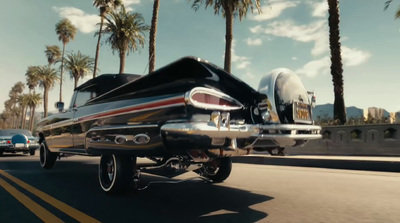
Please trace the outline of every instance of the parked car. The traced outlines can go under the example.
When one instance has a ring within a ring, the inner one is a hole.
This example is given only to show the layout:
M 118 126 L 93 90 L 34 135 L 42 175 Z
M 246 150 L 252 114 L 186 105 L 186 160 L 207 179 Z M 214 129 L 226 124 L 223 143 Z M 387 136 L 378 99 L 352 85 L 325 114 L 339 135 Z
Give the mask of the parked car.
M 14 153 L 18 152 L 22 152 L 25 154 L 29 153 L 31 155 L 35 155 L 35 151 L 39 148 L 39 145 L 37 137 L 33 136 L 31 132 L 29 130 L 23 129 L 0 129 L 0 157 L 5 152 Z
M 55 105 L 61 112 L 38 122 L 40 149 L 40 165 L 47 169 L 52 168 L 60 154 L 70 154 L 96 156 L 101 156 L 98 173 L 101 188 L 108 193 L 127 191 L 137 179 L 142 168 L 136 164 L 136 157 L 147 157 L 156 163 L 152 166 L 148 166 L 144 168 L 168 168 L 194 170 L 203 177 L 213 182 L 222 182 L 230 175 L 232 164 L 231 157 L 250 154 L 253 150 L 266 151 L 272 148 L 301 146 L 309 140 L 321 138 L 320 127 L 313 125 L 311 110 L 312 104 L 309 95 L 297 75 L 286 69 L 276 70 L 262 80 L 258 91 L 222 69 L 206 61 L 193 57 L 185 57 L 148 75 L 109 74 L 99 76 L 86 82 L 75 89 L 70 106 L 64 110 L 64 103 L 60 102 Z

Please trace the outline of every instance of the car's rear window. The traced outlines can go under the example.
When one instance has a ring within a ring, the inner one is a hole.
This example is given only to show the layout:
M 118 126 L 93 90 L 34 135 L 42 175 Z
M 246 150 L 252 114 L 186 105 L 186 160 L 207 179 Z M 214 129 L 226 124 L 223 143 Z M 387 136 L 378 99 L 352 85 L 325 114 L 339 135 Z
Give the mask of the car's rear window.
M 10 136 L 18 134 L 23 134 L 27 136 L 32 136 L 31 132 L 29 130 L 15 129 L 4 129 L 6 130 L 2 129 L 4 130 L 0 130 L 0 136 Z

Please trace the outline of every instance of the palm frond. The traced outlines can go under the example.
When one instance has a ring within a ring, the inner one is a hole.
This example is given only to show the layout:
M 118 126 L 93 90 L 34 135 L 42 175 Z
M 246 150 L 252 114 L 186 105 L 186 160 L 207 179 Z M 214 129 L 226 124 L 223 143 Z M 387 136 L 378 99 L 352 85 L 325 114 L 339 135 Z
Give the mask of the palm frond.
M 388 0 L 384 3 L 385 7 L 384 5 L 384 10 L 388 10 L 387 9 L 390 5 L 393 0 Z

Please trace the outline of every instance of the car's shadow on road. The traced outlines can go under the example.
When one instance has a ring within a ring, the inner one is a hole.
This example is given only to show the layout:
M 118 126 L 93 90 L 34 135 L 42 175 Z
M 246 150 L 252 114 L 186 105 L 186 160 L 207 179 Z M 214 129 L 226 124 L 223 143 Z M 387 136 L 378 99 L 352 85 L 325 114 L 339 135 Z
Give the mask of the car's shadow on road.
M 97 163 L 83 162 L 71 160 L 62 160 L 57 162 L 56 166 L 50 170 L 42 169 L 37 162 L 30 161 L 9 163 L 8 172 L 18 178 L 71 206 L 93 217 L 102 222 L 216 222 L 255 222 L 268 217 L 267 213 L 252 209 L 251 206 L 269 201 L 273 197 L 253 193 L 249 191 L 228 187 L 225 183 L 217 184 L 206 183 L 202 180 L 194 180 L 176 184 L 163 183 L 150 185 L 147 189 L 129 193 L 123 196 L 113 196 L 105 194 L 101 189 L 97 177 Z M 153 175 L 148 175 L 144 173 L 141 177 L 141 186 L 153 181 L 165 181 L 166 178 Z M 177 180 L 167 179 L 172 182 Z
M 1 158 L 14 157 L 20 157 L 31 156 L 28 154 L 24 154 L 20 152 L 18 153 L 4 153 L 0 156 L 0 160 Z

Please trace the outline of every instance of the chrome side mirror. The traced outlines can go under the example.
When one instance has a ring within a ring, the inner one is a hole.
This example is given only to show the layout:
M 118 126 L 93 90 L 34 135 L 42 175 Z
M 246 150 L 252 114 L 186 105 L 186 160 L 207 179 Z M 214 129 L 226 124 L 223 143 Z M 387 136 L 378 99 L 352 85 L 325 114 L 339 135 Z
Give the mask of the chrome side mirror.
M 313 91 L 309 91 L 307 92 L 311 97 L 311 101 L 310 99 L 311 103 L 311 107 L 314 108 L 315 108 L 316 104 L 316 99 L 315 92 Z
M 64 102 L 56 102 L 55 104 L 55 108 L 60 112 L 62 112 L 64 109 Z

